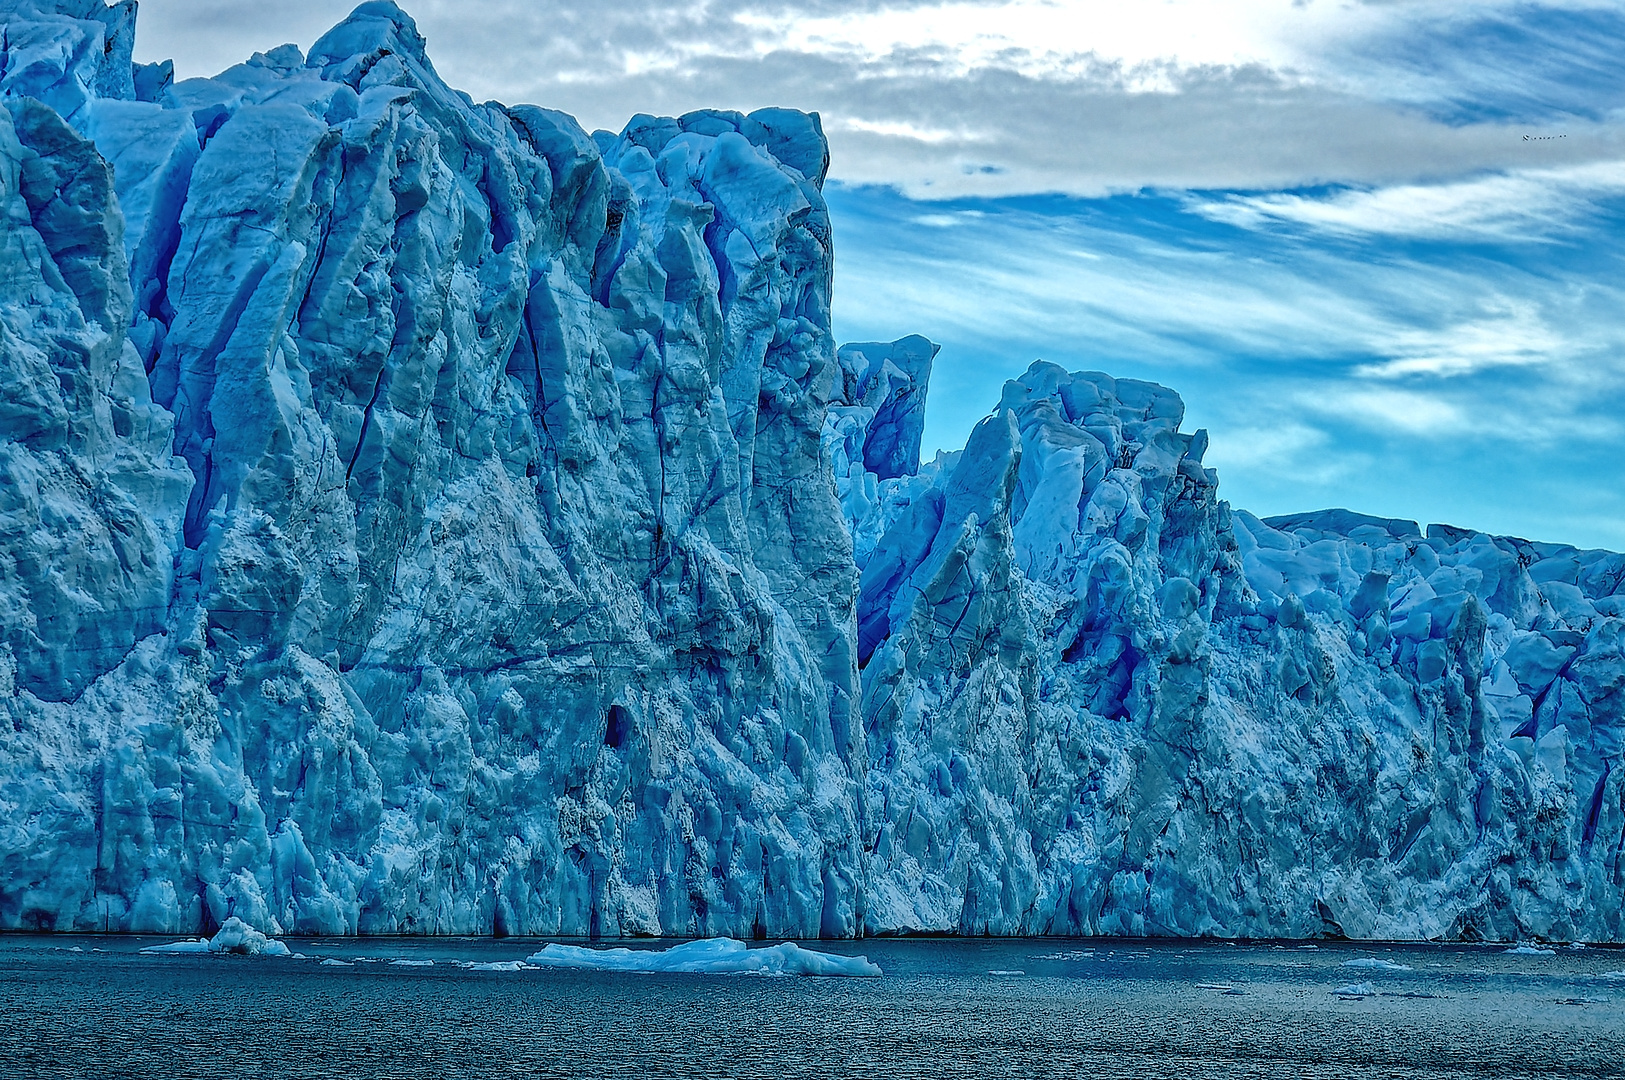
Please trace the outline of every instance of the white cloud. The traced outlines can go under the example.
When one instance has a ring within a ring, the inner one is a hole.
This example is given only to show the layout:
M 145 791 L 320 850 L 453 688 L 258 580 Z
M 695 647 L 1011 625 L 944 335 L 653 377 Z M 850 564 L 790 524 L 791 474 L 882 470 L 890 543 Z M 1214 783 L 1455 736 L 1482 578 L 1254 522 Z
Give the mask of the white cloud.
M 936 128 L 922 128 L 903 121 L 872 121 L 859 118 L 838 116 L 830 119 L 825 126 L 826 132 L 855 132 L 930 144 L 938 144 L 950 142 L 964 143 L 979 141 L 982 137 L 976 133 Z
M 1473 426 L 1462 408 L 1436 394 L 1420 391 L 1383 387 L 1365 387 L 1343 383 L 1329 385 L 1300 393 L 1296 399 L 1304 408 L 1319 414 L 1338 417 L 1363 426 L 1394 429 L 1408 434 L 1436 438 L 1450 437 L 1469 431 Z
M 1292 192 L 1193 200 L 1190 208 L 1210 219 L 1249 229 L 1296 226 L 1341 236 L 1380 235 L 1462 241 L 1545 242 L 1574 231 L 1599 199 L 1625 193 L 1625 160 L 1606 160 L 1557 169 L 1527 169 L 1436 184 L 1400 184 L 1369 190 L 1345 190 L 1317 197 Z M 1616 146 L 1616 132 L 1589 131 L 1611 153 L 1625 151 L 1625 146 Z
M 1219 469 L 1222 477 L 1250 473 L 1292 477 L 1296 484 L 1325 486 L 1349 475 L 1364 460 L 1356 461 L 1348 454 L 1335 452 L 1327 431 L 1305 424 L 1301 418 L 1282 416 L 1269 425 L 1228 424 L 1220 429 L 1220 437 L 1211 443 L 1204 464 Z
M 1569 340 L 1546 324 L 1536 304 L 1499 296 L 1486 303 L 1487 312 L 1475 320 L 1450 324 L 1437 329 L 1404 328 L 1374 343 L 1378 351 L 1390 359 L 1357 367 L 1354 374 L 1381 379 L 1393 379 L 1409 376 L 1462 377 L 1495 367 L 1515 367 L 1558 363 L 1568 358 Z

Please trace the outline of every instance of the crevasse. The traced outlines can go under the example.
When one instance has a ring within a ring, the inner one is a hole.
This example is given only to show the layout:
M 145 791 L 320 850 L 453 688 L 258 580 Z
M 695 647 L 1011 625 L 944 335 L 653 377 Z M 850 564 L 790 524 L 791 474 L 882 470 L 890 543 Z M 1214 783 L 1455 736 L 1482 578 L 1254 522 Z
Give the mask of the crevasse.
M 213 933 L 233 919 L 262 932 L 829 936 L 911 932 L 1624 939 L 1625 556 L 1334 511 L 1262 521 L 1223 502 L 1175 393 L 1152 384 L 1034 364 L 958 452 L 918 464 L 934 345 L 922 338 L 835 348 L 830 330 L 831 228 L 821 191 L 829 158 L 817 117 L 785 110 L 635 118 L 621 134 L 589 133 L 557 111 L 474 103 L 438 79 L 411 19 L 390 3 L 365 3 L 309 51 L 282 45 L 214 78 L 174 82 L 167 66 L 131 64 L 135 5 L 88 0 L 0 0 L 0 200 L 0 927 Z

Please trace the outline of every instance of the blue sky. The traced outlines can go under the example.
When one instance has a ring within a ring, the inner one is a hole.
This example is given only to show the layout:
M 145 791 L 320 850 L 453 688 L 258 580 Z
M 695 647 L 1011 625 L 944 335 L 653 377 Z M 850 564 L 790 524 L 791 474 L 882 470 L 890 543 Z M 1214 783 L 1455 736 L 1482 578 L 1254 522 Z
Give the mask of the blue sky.
M 711 0 L 677 5 L 666 0 L 428 0 L 410 4 L 442 75 L 478 96 L 564 108 L 591 126 L 618 128 L 632 113 L 780 104 L 819 110 L 831 139 L 837 253 L 836 333 L 846 341 L 924 333 L 943 344 L 928 409 L 927 448 L 956 448 L 1009 379 L 1037 358 L 1159 381 L 1183 393 L 1190 427 L 1207 426 L 1224 497 L 1263 515 L 1334 505 L 1590 546 L 1625 546 L 1625 64 L 1625 1 L 1330 3 L 1325 0 L 800 0 Z M 236 0 L 143 0 L 139 58 L 175 57 L 180 75 L 206 74 L 286 39 L 305 46 L 350 7 L 322 0 L 266 5 Z

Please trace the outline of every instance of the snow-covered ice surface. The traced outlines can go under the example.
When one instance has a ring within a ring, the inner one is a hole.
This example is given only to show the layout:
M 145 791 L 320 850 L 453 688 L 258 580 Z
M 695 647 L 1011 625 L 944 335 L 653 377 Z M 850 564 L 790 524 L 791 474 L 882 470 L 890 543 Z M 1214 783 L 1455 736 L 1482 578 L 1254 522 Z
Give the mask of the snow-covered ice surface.
M 675 972 L 679 973 L 841 976 L 881 976 L 882 970 L 862 956 L 842 956 L 805 949 L 792 942 L 753 948 L 741 941 L 728 938 L 707 938 L 681 944 L 664 950 L 587 947 L 550 943 L 527 959 L 534 966 L 629 972 Z
M 368 2 L 305 53 L 281 45 L 207 80 L 131 62 L 135 6 L 90 0 L 0 0 L 0 200 L 0 700 L 0 928 L 206 934 L 235 917 L 260 932 L 835 937 L 905 931 L 1620 941 L 1625 921 L 1625 556 L 1333 511 L 1263 521 L 1225 503 L 1173 390 L 1040 363 L 1011 384 L 964 450 L 916 465 L 935 347 L 923 337 L 836 347 L 829 322 L 833 242 L 821 188 L 829 160 L 819 118 L 779 109 L 635 117 L 621 133 L 593 132 L 546 108 L 476 103 L 442 83 L 411 20 L 390 2 Z

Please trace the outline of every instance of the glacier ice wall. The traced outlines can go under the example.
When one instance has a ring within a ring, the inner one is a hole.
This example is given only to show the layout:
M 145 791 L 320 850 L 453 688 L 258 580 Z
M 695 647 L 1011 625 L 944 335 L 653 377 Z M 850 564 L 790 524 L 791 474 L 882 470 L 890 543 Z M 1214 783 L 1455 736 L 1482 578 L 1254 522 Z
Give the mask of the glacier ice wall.
M 1227 507 L 1171 390 L 1038 364 L 1015 383 L 961 452 L 918 465 L 933 346 L 927 339 L 833 347 L 826 145 L 816 117 L 784 110 L 635 118 L 621 134 L 589 133 L 556 111 L 475 103 L 438 79 L 412 21 L 391 3 L 366 3 L 304 54 L 283 45 L 213 78 L 174 82 L 169 66 L 131 64 L 135 4 L 90 0 L 0 0 L 0 197 L 6 204 L 0 318 L 0 927 L 210 932 L 234 916 L 267 932 L 807 936 L 907 932 L 1625 938 L 1625 781 L 1619 768 L 1625 695 L 1625 557 L 1334 511 L 1266 522 Z

